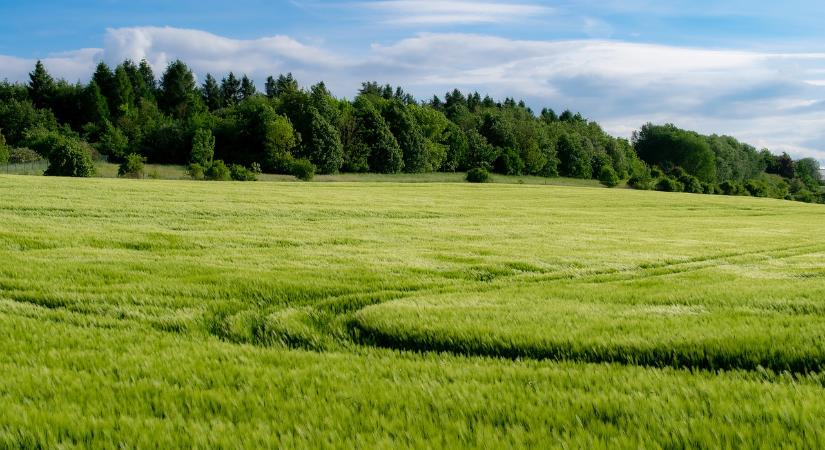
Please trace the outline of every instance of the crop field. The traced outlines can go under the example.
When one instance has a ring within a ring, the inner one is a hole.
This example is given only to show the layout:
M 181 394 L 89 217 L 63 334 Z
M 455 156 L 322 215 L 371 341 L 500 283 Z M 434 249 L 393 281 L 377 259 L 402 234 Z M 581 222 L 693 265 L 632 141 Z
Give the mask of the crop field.
M 173 448 L 698 448 L 705 447 L 822 448 L 825 444 L 825 206 L 765 199 L 542 185 L 372 182 L 301 183 L 289 182 L 223 183 L 154 180 L 78 179 L 0 175 L 0 448 L 146 447 Z

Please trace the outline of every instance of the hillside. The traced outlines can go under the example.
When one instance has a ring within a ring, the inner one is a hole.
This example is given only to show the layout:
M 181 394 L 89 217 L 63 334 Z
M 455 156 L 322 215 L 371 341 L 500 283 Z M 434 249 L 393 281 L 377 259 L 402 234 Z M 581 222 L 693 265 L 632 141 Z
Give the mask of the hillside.
M 825 439 L 820 419 L 825 413 L 825 342 L 823 206 L 764 199 L 563 186 L 364 183 L 221 183 L 7 176 L 0 175 L 0 345 L 0 447 L 225 446 L 321 448 L 438 447 L 678 447 L 762 446 L 822 447 Z

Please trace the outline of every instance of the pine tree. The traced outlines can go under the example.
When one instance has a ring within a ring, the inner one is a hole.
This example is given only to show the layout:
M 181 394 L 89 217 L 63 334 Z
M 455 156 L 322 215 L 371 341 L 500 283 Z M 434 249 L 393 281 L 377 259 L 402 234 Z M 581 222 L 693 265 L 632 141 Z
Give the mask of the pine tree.
M 81 98 L 81 103 L 80 107 L 82 116 L 81 123 L 91 123 L 100 125 L 109 121 L 109 110 L 107 102 L 102 94 L 100 88 L 93 79 L 84 89 Z
M 153 70 L 151 66 L 146 59 L 142 59 L 139 64 L 138 71 L 143 79 L 143 83 L 145 86 L 149 95 L 154 96 L 156 92 L 157 88 L 157 82 Z
M 181 60 L 177 60 L 169 64 L 161 79 L 158 101 L 158 106 L 165 112 L 178 119 L 186 117 L 191 111 L 194 105 L 196 88 L 194 76 L 187 66 Z
M 120 65 L 116 68 L 115 73 L 113 99 L 112 105 L 114 116 L 119 117 L 125 114 L 131 109 L 134 104 L 135 99 L 132 85 L 132 81 L 123 65 Z
M 33 71 L 29 74 L 30 80 L 28 87 L 28 94 L 36 108 L 48 108 L 54 94 L 55 86 L 54 80 L 46 70 L 42 62 L 38 60 Z
M 109 109 L 110 115 L 114 115 L 113 112 L 117 110 L 115 91 L 115 76 L 114 74 L 106 63 L 101 61 L 97 66 L 92 78 L 99 88 L 101 93 L 106 100 Z
M 233 72 L 230 72 L 228 76 L 222 80 L 221 87 L 221 93 L 224 105 L 228 107 L 234 106 L 236 104 L 241 100 L 241 83 L 235 76 Z
M 271 75 L 267 77 L 265 84 L 265 90 L 266 96 L 271 99 L 277 97 L 277 84 L 275 79 Z
M 254 84 L 247 76 L 248 75 L 243 75 L 241 80 L 240 91 L 240 95 L 241 99 L 246 99 L 253 96 L 256 92 L 256 88 Z
M 201 88 L 201 95 L 204 103 L 211 112 L 221 108 L 223 105 L 223 101 L 220 87 L 215 79 L 211 74 L 207 74 L 204 82 Z

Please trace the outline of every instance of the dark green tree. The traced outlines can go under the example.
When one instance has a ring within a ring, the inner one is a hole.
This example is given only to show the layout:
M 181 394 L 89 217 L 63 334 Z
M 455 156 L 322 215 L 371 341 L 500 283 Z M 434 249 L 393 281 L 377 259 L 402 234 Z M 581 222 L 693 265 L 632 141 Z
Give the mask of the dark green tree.
M 227 77 L 222 80 L 221 87 L 222 103 L 226 106 L 233 106 L 240 102 L 242 98 L 241 89 L 241 83 L 235 76 L 233 72 L 230 72 Z
M 246 99 L 251 97 L 256 94 L 256 88 L 252 80 L 247 77 L 247 75 L 243 75 L 240 86 L 240 95 L 241 99 Z
M 207 74 L 204 82 L 201 88 L 201 94 L 203 102 L 210 112 L 220 109 L 223 105 L 223 98 L 221 90 L 215 78 L 211 74 Z
M 392 100 L 385 106 L 383 115 L 391 131 L 402 151 L 404 163 L 404 171 L 408 173 L 417 173 L 424 172 L 427 166 L 427 151 L 425 139 L 414 117 L 410 114 L 405 105 L 398 100 Z
M 186 64 L 179 60 L 175 60 L 168 66 L 161 79 L 160 88 L 158 98 L 158 105 L 162 111 L 178 119 L 184 118 L 194 112 L 195 106 L 196 86 L 194 76 Z
M 373 104 L 363 96 L 359 96 L 354 103 L 357 130 L 356 135 L 356 158 L 360 159 L 361 155 L 367 155 L 366 159 L 370 171 L 382 173 L 397 173 L 403 169 L 403 154 L 396 140 L 385 121 Z M 358 161 L 350 164 L 357 166 L 362 164 Z
M 28 93 L 29 97 L 36 108 L 50 108 L 54 93 L 55 85 L 54 80 L 45 68 L 41 61 L 38 60 L 33 71 L 29 75 Z

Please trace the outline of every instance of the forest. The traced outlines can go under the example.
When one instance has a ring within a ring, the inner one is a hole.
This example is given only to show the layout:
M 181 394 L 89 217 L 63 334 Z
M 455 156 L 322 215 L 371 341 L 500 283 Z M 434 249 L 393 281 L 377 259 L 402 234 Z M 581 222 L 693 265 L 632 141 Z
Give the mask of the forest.
M 318 174 L 375 172 L 380 173 L 468 172 L 468 181 L 485 181 L 490 173 L 597 179 L 608 188 L 624 184 L 632 188 L 679 192 L 769 197 L 809 202 L 825 202 L 818 160 L 811 158 L 795 160 L 786 153 L 777 155 L 766 149 L 758 149 L 729 136 L 706 136 L 668 124 L 644 124 L 629 140 L 610 136 L 595 122 L 568 110 L 559 113 L 548 107 L 538 112 L 510 97 L 501 102 L 475 92 L 465 93 L 457 90 L 420 102 L 402 88 L 365 81 L 353 100 L 335 97 L 322 81 L 306 89 L 290 74 L 267 77 L 262 93 L 248 76 L 228 73 L 219 80 L 209 73 L 200 84 L 188 66 L 178 59 L 169 64 L 158 79 L 148 61 L 125 61 L 113 68 L 101 61 L 87 84 L 55 80 L 39 60 L 26 83 L 0 82 L 0 164 L 48 160 L 46 175 L 92 176 L 98 159 L 121 164 L 120 175 L 139 176 L 144 162 L 185 165 L 192 179 L 254 181 L 259 173 L 283 173 L 307 180 Z

